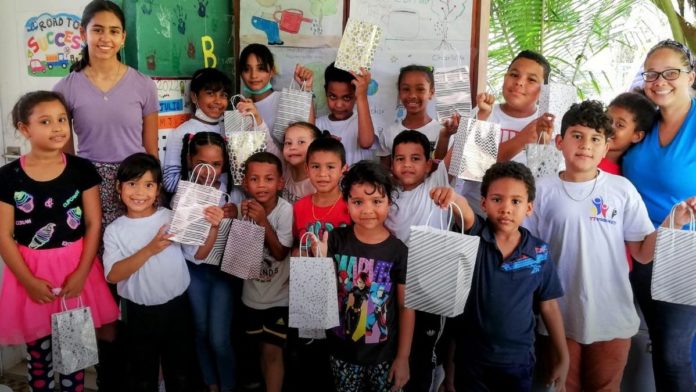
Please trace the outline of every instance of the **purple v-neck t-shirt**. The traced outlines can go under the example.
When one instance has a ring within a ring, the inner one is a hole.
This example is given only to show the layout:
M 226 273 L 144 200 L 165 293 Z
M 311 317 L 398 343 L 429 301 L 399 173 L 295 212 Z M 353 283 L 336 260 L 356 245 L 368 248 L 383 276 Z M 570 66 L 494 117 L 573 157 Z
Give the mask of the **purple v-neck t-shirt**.
M 72 72 L 55 84 L 54 91 L 62 93 L 65 98 L 73 120 L 73 128 L 78 140 L 77 152 L 79 156 L 95 162 L 112 163 L 119 163 L 131 154 L 144 151 L 142 136 L 143 128 L 143 117 L 160 110 L 156 87 L 151 78 L 129 67 L 124 76 L 106 94 L 92 84 L 83 72 Z

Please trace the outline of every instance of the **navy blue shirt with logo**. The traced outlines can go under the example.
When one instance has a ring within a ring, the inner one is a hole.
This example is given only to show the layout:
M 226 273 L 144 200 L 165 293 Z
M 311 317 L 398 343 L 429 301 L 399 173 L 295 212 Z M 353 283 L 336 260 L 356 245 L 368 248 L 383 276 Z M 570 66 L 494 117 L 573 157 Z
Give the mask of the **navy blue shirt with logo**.
M 469 296 L 466 303 L 464 313 L 456 318 L 452 331 L 457 344 L 455 361 L 474 361 L 492 365 L 528 364 L 533 356 L 536 320 L 539 302 L 555 299 L 563 295 L 563 290 L 554 263 L 549 256 L 548 245 L 541 240 L 531 235 L 527 229 L 520 227 L 521 242 L 508 258 L 504 259 L 497 245 L 493 229 L 489 222 L 477 215 L 474 224 L 467 234 L 481 237 Z

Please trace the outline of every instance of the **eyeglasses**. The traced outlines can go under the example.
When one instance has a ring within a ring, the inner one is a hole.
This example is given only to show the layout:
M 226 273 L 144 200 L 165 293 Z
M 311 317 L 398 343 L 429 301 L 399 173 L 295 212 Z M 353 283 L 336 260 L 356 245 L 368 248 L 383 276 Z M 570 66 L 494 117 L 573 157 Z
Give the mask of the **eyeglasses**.
M 674 80 L 678 79 L 681 73 L 686 73 L 691 72 L 691 70 L 673 69 L 666 69 L 666 70 L 659 72 L 654 71 L 650 71 L 642 72 L 641 75 L 644 81 L 648 82 L 652 82 L 657 80 L 661 75 L 664 80 Z

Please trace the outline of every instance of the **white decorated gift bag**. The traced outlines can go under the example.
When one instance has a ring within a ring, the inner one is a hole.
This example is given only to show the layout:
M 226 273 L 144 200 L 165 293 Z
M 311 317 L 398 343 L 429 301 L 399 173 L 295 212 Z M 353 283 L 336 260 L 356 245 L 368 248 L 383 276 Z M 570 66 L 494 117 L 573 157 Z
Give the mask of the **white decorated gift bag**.
M 461 232 L 450 231 L 445 228 L 439 229 L 428 226 L 429 222 L 422 226 L 411 226 L 408 251 L 408 265 L 406 278 L 405 299 L 405 306 L 412 309 L 448 317 L 454 317 L 462 313 L 469 293 L 477 255 L 480 237 L 466 235 Z M 450 208 L 450 221 L 453 215 L 451 203 Z
M 261 276 L 261 270 L 263 262 L 263 254 L 265 233 L 265 229 L 257 224 L 253 221 L 245 217 L 242 219 L 234 219 L 231 224 L 221 264 L 221 271 L 243 279 L 259 279 Z
M 217 206 L 224 193 L 212 185 L 215 180 L 215 170 L 211 165 L 200 164 L 195 166 L 188 181 L 182 180 L 178 182 L 176 193 L 172 201 L 173 213 L 168 232 L 173 234 L 172 241 L 190 245 L 204 245 L 212 225 L 205 219 L 204 209 L 209 206 Z
M 562 117 L 572 104 L 577 103 L 577 90 L 575 86 L 556 83 L 550 83 L 542 85 L 539 98 L 539 114 L 550 113 L 555 116 L 553 128 L 553 134 L 560 134 Z
M 449 174 L 461 179 L 480 182 L 487 169 L 497 161 L 497 157 L 501 135 L 501 129 L 500 124 L 472 119 L 461 119 L 458 129 L 454 136 L 454 140 L 450 165 L 448 172 Z
M 434 78 L 435 96 L 435 105 L 438 121 L 442 122 L 457 113 L 463 118 L 469 118 L 471 115 L 471 92 L 468 67 L 461 66 L 444 68 L 436 68 L 433 74 Z
M 280 93 L 275 120 L 273 127 L 272 134 L 274 139 L 279 145 L 283 144 L 285 131 L 289 124 L 300 121 L 308 121 L 310 116 L 312 101 L 312 91 L 305 91 L 305 85 L 298 88 L 293 88 L 296 84 L 293 78 L 289 87 L 283 89 Z
M 537 143 L 526 144 L 525 148 L 526 158 L 528 167 L 536 179 L 539 179 L 550 175 L 554 175 L 559 172 L 564 161 L 562 153 L 551 140 L 550 144 L 540 143 L 543 133 L 540 133 L 540 138 Z
M 227 139 L 227 147 L 229 155 L 232 180 L 235 185 L 241 185 L 243 180 L 244 172 L 244 163 L 248 157 L 257 152 L 266 151 L 266 142 L 267 132 L 259 128 L 252 113 L 242 113 L 234 108 L 234 110 L 226 111 L 224 115 L 225 135 Z
M 90 308 L 84 306 L 81 297 L 78 297 L 78 307 L 68 310 L 65 298 L 61 297 L 61 312 L 52 314 L 51 318 L 52 332 L 52 351 L 53 369 L 64 376 L 94 365 L 98 363 L 98 357 L 96 335 Z
M 290 257 L 289 297 L 289 313 L 288 326 L 295 328 L 299 328 L 302 336 L 307 336 L 307 332 L 302 330 L 326 330 L 339 325 L 339 316 L 336 273 L 332 258 L 320 256 L 316 257 L 303 256 L 301 252 L 299 257 Z M 308 238 L 308 233 L 304 233 L 303 239 Z
M 692 215 L 688 230 L 684 230 L 675 227 L 674 221 L 675 205 L 670 214 L 670 224 L 669 228 L 659 227 L 656 242 L 651 287 L 652 299 L 677 304 L 696 306 L 696 264 L 694 260 L 694 254 L 696 254 L 696 223 L 693 212 L 689 209 Z
M 342 36 L 335 62 L 335 67 L 344 70 L 360 73 L 360 68 L 370 69 L 374 60 L 375 53 L 380 41 L 382 34 L 382 29 L 378 25 L 367 22 L 349 18 Z

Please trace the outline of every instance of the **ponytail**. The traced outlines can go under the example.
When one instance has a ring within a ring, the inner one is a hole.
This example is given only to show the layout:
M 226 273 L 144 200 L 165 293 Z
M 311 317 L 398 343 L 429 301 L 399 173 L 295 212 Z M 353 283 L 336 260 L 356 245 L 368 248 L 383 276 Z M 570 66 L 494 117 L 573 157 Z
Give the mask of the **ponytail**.
M 109 12 L 115 15 L 121 23 L 124 34 L 126 25 L 124 13 L 120 7 L 114 2 L 107 0 L 94 0 L 87 4 L 84 9 L 81 20 L 81 27 L 84 31 L 94 16 L 94 15 L 100 12 Z M 81 52 L 81 59 L 71 65 L 69 71 L 72 72 L 80 72 L 89 65 L 89 55 L 86 43 Z M 117 53 L 117 59 L 121 61 L 120 53 Z
M 218 146 L 222 150 L 223 164 L 222 173 L 228 173 L 228 178 L 226 192 L 230 193 L 232 186 L 232 181 L 230 177 L 230 161 L 225 140 L 219 133 L 213 132 L 200 132 L 195 134 L 185 134 L 182 140 L 181 165 L 180 179 L 188 181 L 190 175 L 189 170 L 194 168 L 189 168 L 189 158 L 197 153 L 199 147 L 210 145 Z

